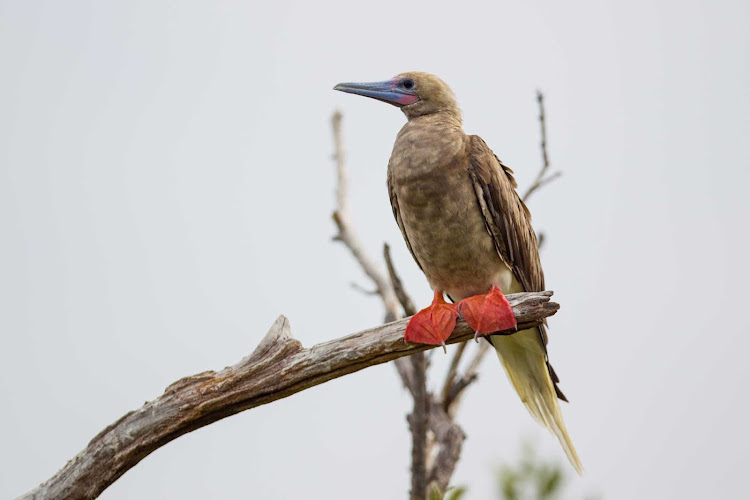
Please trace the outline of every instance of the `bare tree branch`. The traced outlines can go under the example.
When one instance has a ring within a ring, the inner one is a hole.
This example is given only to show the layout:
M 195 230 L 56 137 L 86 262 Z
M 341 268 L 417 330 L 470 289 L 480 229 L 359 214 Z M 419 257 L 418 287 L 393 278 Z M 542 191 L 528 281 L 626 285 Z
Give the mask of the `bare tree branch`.
M 394 290 L 386 276 L 366 252 L 354 230 L 352 222 L 351 210 L 349 204 L 347 174 L 341 126 L 342 114 L 337 110 L 332 117 L 332 123 L 335 149 L 334 158 L 336 162 L 337 178 L 337 207 L 333 214 L 333 219 L 337 226 L 339 233 L 333 238 L 345 244 L 368 277 L 373 281 L 383 301 L 391 321 L 400 317 L 399 306 Z
M 540 145 L 542 156 L 542 166 L 535 179 L 522 198 L 525 203 L 531 195 L 531 194 L 546 184 L 558 178 L 561 174 L 559 171 L 545 177 L 549 169 L 550 165 L 547 149 L 546 122 L 546 118 L 544 106 L 544 97 L 542 91 L 537 91 L 537 99 L 539 110 L 539 117 L 541 137 Z
M 292 337 L 287 319 L 280 316 L 255 350 L 236 364 L 219 371 L 209 371 L 186 377 L 168 386 L 161 396 L 128 413 L 96 435 L 87 446 L 50 479 L 20 498 L 29 499 L 95 498 L 123 474 L 155 450 L 182 435 L 237 413 L 290 396 L 306 389 L 371 366 L 395 360 L 403 382 L 414 397 L 415 406 L 410 418 L 413 434 L 412 499 L 423 498 L 428 485 L 436 485 L 442 492 L 446 489 L 458 460 L 465 435 L 453 420 L 459 396 L 476 377 L 479 364 L 488 347 L 480 347 L 463 376 L 457 378 L 457 371 L 466 340 L 472 338 L 475 332 L 461 319 L 447 344 L 462 343 L 451 364 L 441 400 L 426 391 L 426 358 L 423 352 L 434 347 L 420 344 L 407 344 L 403 339 L 407 318 L 308 348 Z M 399 302 L 408 313 L 415 310 L 394 269 L 386 246 L 385 252 L 388 278 L 368 255 L 352 229 L 343 143 L 341 135 L 341 114 L 336 111 L 332 120 L 336 150 L 335 157 L 338 177 L 337 208 L 332 216 L 340 232 L 334 239 L 343 242 L 374 284 L 385 306 L 387 321 L 401 317 Z M 521 330 L 539 325 L 545 317 L 555 314 L 559 306 L 550 300 L 552 291 L 507 295 Z M 549 167 L 542 93 L 538 93 L 542 138 L 543 166 L 535 181 L 524 196 L 524 201 L 536 190 L 561 174 L 557 173 L 544 177 Z M 427 444 L 427 427 L 433 434 L 432 442 L 440 445 L 437 455 L 428 463 L 433 446 Z
M 411 500 L 424 500 L 427 492 L 427 472 L 426 468 L 427 450 L 427 434 L 429 419 L 429 403 L 426 385 L 426 361 L 425 354 L 420 352 L 411 356 L 414 378 L 415 390 L 413 395 L 414 407 L 409 419 L 412 436 L 412 477 Z
M 428 484 L 428 459 L 435 443 L 434 437 L 429 440 L 427 431 L 430 426 L 430 417 L 429 410 L 432 400 L 432 395 L 427 392 L 427 359 L 422 352 L 411 357 L 413 370 L 402 372 L 399 365 L 402 360 L 396 360 L 397 368 L 406 386 L 412 388 L 412 396 L 414 400 L 414 406 L 412 414 L 408 416 L 412 438 L 412 486 L 410 494 L 412 500 L 422 500 L 426 497 Z M 389 245 L 385 242 L 383 252 L 391 283 L 405 313 L 410 316 L 416 314 L 416 309 L 410 297 L 405 290 L 392 262 Z
M 464 343 L 457 347 L 448 369 L 441 393 L 441 399 L 443 407 L 446 411 L 450 403 L 449 397 L 457 375 L 461 358 L 468 344 Z
M 537 235 L 537 245 L 539 250 L 541 250 L 546 240 L 546 238 L 545 233 L 540 231 Z
M 406 315 L 409 316 L 416 314 L 417 310 L 412 300 L 405 290 L 401 280 L 396 271 L 390 255 L 390 246 L 385 242 L 383 251 L 386 264 L 390 279 L 396 295 Z
M 370 296 L 379 295 L 379 291 L 377 290 L 372 290 L 368 289 L 361 285 L 355 282 L 351 282 L 350 285 L 352 289 L 366 296 Z
M 402 304 L 407 314 L 414 314 L 414 307 L 404 289 L 391 261 L 388 245 L 384 245 L 384 255 L 388 269 L 389 277 L 382 273 L 368 254 L 354 231 L 348 195 L 348 173 L 346 167 L 342 128 L 342 114 L 337 110 L 332 117 L 337 178 L 337 209 L 332 216 L 338 227 L 339 234 L 333 239 L 341 242 L 350 249 L 355 259 L 375 285 L 386 310 L 385 321 L 390 322 L 402 316 L 397 299 Z M 426 359 L 421 353 L 410 361 L 403 359 L 396 360 L 395 365 L 403 384 L 410 392 L 414 400 L 413 410 L 408 419 L 412 436 L 412 482 L 411 495 L 412 499 L 424 500 L 426 492 L 427 429 L 429 416 L 427 412 L 428 404 L 426 385 Z
M 458 405 L 460 401 L 460 397 L 465 389 L 478 378 L 478 370 L 482 360 L 491 347 L 489 342 L 483 341 L 479 345 L 466 370 L 462 376 L 456 379 L 455 383 L 450 387 L 447 396 L 444 400 L 444 407 L 450 416 L 454 416 L 457 410 Z
M 439 402 L 433 398 L 430 407 L 430 418 L 431 426 L 435 434 L 435 438 L 441 445 L 430 473 L 429 484 L 436 484 L 440 492 L 446 492 L 460 455 L 465 435 L 461 429 L 442 408 Z
M 365 368 L 424 351 L 433 347 L 420 344 L 408 344 L 403 339 L 407 319 L 397 321 L 307 348 L 292 337 L 288 320 L 280 316 L 253 352 L 236 364 L 219 371 L 209 371 L 183 378 L 168 386 L 161 396 L 128 413 L 93 438 L 87 447 L 66 464 L 58 473 L 21 499 L 94 499 L 123 474 L 155 450 L 184 434 L 240 412 L 287 397 L 309 388 Z M 509 295 L 508 299 L 520 324 L 527 326 L 540 324 L 544 317 L 555 314 L 559 306 L 550 300 L 552 291 Z M 461 320 L 447 343 L 460 342 L 472 337 L 474 332 Z

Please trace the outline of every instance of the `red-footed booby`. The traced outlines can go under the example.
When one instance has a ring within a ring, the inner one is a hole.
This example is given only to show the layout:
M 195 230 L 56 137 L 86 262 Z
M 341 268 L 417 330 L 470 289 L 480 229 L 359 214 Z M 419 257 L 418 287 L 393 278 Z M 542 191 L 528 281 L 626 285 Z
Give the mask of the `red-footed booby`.
M 536 237 L 528 209 L 517 194 L 513 172 L 500 161 L 480 137 L 463 132 L 461 112 L 453 92 L 448 85 L 434 75 L 421 72 L 407 72 L 383 82 L 338 84 L 333 89 L 372 98 L 398 106 L 408 119 L 398 134 L 388 166 L 387 183 L 394 215 L 409 250 L 434 291 L 433 303 L 411 318 L 404 339 L 414 342 L 442 345 L 454 329 L 457 317 L 462 314 L 470 326 L 491 343 L 522 401 L 535 419 L 556 435 L 573 467 L 581 474 L 583 468 L 564 424 L 557 398 L 568 401 L 556 385 L 559 381 L 547 358 L 546 325 L 505 335 L 495 333 L 515 328 L 515 317 L 503 293 L 545 290 Z M 443 293 L 457 303 L 446 303 Z

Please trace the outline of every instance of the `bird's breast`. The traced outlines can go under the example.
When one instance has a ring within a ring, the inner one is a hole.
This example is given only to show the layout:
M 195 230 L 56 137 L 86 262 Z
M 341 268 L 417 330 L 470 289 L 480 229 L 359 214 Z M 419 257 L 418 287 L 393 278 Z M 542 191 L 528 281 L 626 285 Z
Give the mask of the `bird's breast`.
M 512 278 L 512 274 L 499 257 L 485 225 L 468 171 L 470 156 L 462 150 L 464 145 L 457 139 L 452 152 L 446 145 L 444 136 L 444 142 L 436 144 L 439 154 L 428 147 L 420 154 L 421 147 L 411 147 L 399 154 L 396 147 L 389 166 L 405 235 L 417 260 L 433 288 L 446 291 L 455 301 L 468 296 L 486 292 L 493 283 L 501 287 Z

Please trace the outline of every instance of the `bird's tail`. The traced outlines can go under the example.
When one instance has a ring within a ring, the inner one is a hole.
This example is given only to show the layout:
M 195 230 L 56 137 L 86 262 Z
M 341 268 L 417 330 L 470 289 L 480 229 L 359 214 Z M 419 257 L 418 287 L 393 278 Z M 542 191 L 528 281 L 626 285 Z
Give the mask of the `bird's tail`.
M 537 421 L 546 427 L 557 437 L 571 464 L 579 474 L 583 474 L 583 467 L 564 424 L 554 385 L 547 366 L 545 349 L 540 341 L 538 329 L 534 328 L 517 332 L 512 335 L 497 335 L 490 338 L 511 382 L 528 410 Z

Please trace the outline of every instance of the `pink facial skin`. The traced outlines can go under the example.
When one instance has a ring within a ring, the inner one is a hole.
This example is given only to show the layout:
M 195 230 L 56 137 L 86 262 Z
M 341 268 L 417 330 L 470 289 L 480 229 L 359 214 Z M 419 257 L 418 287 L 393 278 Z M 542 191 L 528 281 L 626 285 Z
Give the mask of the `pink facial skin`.
M 393 101 L 404 106 L 416 103 L 420 100 L 417 95 L 403 94 L 398 98 Z M 392 80 L 391 89 L 395 91 L 397 84 L 401 82 L 402 78 L 396 77 Z

